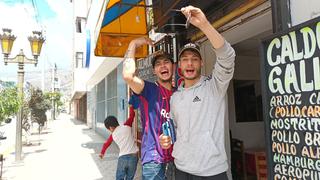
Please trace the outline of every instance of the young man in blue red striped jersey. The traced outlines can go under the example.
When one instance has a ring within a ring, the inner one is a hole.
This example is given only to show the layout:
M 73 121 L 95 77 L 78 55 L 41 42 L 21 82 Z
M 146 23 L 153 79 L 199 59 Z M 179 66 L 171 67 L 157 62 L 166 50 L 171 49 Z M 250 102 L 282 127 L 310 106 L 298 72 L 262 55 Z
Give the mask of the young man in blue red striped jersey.
M 152 62 L 154 73 L 157 77 L 157 81 L 155 83 L 142 80 L 135 75 L 136 68 L 135 55 L 136 48 L 146 44 L 153 46 L 152 40 L 146 37 L 143 37 L 132 40 L 130 43 L 123 63 L 123 78 L 136 95 L 138 93 L 140 100 L 140 106 L 142 125 L 142 140 L 141 149 L 142 171 L 143 180 L 158 180 L 166 179 L 165 174 L 166 164 L 173 161 L 172 155 L 171 157 L 172 148 L 164 149 L 161 148 L 158 137 L 162 132 L 162 125 L 169 117 L 170 107 L 169 105 L 171 96 L 173 92 L 172 83 L 173 60 L 165 53 L 161 53 L 155 56 L 152 60 Z

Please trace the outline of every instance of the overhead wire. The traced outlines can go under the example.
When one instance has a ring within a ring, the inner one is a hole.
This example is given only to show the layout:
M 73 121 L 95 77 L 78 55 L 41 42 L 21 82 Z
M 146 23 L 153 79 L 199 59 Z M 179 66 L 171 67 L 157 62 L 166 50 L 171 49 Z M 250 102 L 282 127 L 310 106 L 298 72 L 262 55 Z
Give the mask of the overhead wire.
M 31 0 L 32 5 L 35 13 L 35 17 L 34 17 L 37 23 L 37 25 L 41 27 L 41 31 L 42 31 L 44 30 L 42 22 L 40 21 L 41 19 L 41 15 L 39 11 L 37 1 L 35 0 Z

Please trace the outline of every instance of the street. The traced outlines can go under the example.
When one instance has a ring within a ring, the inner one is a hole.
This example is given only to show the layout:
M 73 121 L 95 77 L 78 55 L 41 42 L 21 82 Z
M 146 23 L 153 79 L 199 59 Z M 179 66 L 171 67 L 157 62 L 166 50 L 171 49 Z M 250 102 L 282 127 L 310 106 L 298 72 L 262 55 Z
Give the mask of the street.
M 5 158 L 2 179 L 7 180 L 52 180 L 68 180 L 72 179 L 89 180 L 111 180 L 115 179 L 115 175 L 118 155 L 118 149 L 114 143 L 110 147 L 106 153 L 104 159 L 100 159 L 98 155 L 101 147 L 105 139 L 90 129 L 82 122 L 75 120 L 70 116 L 62 113 L 57 120 L 49 121 L 47 128 L 44 129 L 40 136 L 34 131 L 30 137 L 31 145 L 23 145 L 23 161 L 19 162 L 14 162 L 14 148 L 11 149 L 13 153 L 8 153 Z

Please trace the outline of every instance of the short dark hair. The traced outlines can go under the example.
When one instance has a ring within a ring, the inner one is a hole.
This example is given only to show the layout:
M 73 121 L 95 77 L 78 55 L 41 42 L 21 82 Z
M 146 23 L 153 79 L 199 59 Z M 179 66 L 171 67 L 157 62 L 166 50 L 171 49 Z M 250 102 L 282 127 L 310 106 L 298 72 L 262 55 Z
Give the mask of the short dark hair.
M 107 117 L 104 122 L 105 127 L 108 129 L 110 129 L 110 127 L 115 127 L 119 126 L 119 124 L 116 117 L 114 116 L 107 116 Z
M 172 58 L 171 58 L 169 54 L 161 50 L 158 51 L 153 54 L 153 57 L 151 61 L 153 68 L 155 67 L 155 64 L 158 59 L 166 59 L 170 60 L 171 63 L 174 63 Z

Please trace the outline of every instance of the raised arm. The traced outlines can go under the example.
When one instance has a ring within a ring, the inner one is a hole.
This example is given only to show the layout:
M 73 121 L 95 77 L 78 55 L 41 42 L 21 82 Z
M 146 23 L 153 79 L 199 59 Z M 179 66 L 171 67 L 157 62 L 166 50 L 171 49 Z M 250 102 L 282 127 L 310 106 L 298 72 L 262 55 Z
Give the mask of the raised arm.
M 146 37 L 141 37 L 131 41 L 128 47 L 126 54 L 124 58 L 123 67 L 123 77 L 126 82 L 129 86 L 136 94 L 140 94 L 142 91 L 144 87 L 144 81 L 136 76 L 135 73 L 136 69 L 135 54 L 136 48 L 139 48 L 140 46 L 148 44 L 149 45 L 153 45 L 151 39 Z
M 187 17 L 190 17 L 190 23 L 199 28 L 206 36 L 210 42 L 213 47 L 217 57 L 215 65 L 212 74 L 213 81 L 212 82 L 213 90 L 219 93 L 214 93 L 224 96 L 225 92 L 227 91 L 228 85 L 233 76 L 234 70 L 235 51 L 230 45 L 214 27 L 210 23 L 207 19 L 203 12 L 198 8 L 192 6 L 188 6 L 181 9 L 182 13 Z
M 186 18 L 190 17 L 190 23 L 197 27 L 204 33 L 211 43 L 214 48 L 217 49 L 221 48 L 224 44 L 224 39 L 219 32 L 216 31 L 216 30 L 210 23 L 207 19 L 203 12 L 202 13 L 201 9 L 191 6 L 186 6 L 188 7 L 181 8 L 181 12 L 186 16 Z
M 125 123 L 123 124 L 131 127 L 132 127 L 133 122 L 134 120 L 135 114 L 133 106 L 130 106 L 129 117 Z

